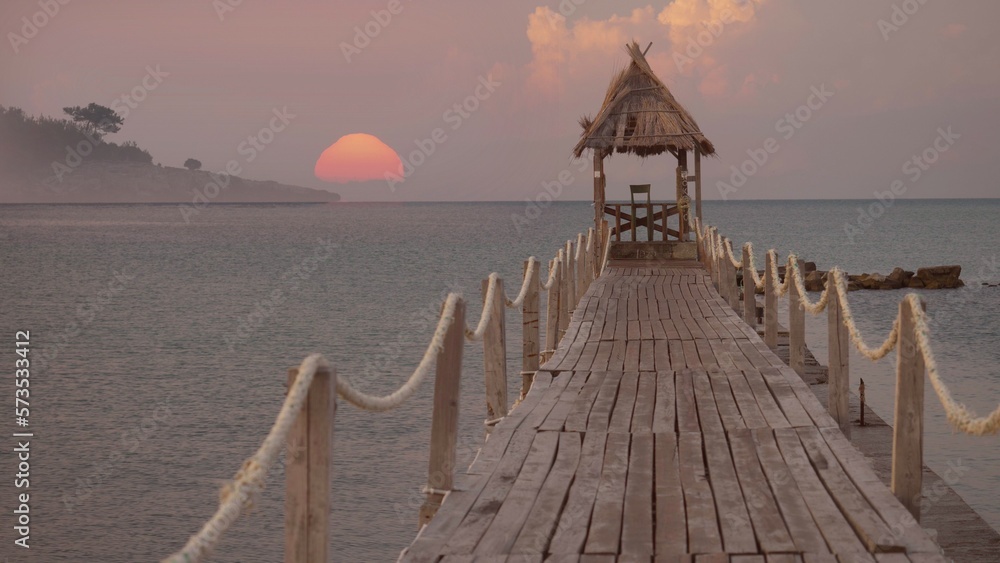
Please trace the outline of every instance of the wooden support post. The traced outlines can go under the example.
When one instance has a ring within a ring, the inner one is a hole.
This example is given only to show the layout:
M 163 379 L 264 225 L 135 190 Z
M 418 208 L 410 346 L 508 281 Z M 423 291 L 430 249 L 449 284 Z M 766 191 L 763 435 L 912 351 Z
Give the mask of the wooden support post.
M 800 376 L 805 377 L 805 311 L 802 307 L 802 300 L 804 296 L 799 293 L 798 286 L 793 280 L 790 284 L 789 315 L 789 364 Z M 804 271 L 804 260 L 798 258 L 797 263 L 799 273 Z M 789 267 L 786 271 L 786 277 L 794 275 Z
M 859 384 L 859 426 L 866 427 L 865 416 L 866 405 L 865 385 L 863 379 L 859 379 L 860 383 Z
M 828 410 L 831 416 L 838 424 L 845 436 L 850 437 L 851 425 L 849 414 L 849 387 L 850 383 L 849 364 L 849 352 L 851 344 L 847 327 L 844 322 L 839 296 L 835 286 L 830 286 L 830 291 L 827 308 L 828 316 Z M 834 273 L 830 272 L 827 277 L 827 285 L 836 283 Z M 840 274 L 846 279 L 846 272 Z
M 336 406 L 336 372 L 325 368 L 318 368 L 309 389 L 308 396 L 289 434 L 286 454 L 285 563 L 307 563 L 315 561 L 329 561 L 329 533 L 332 484 L 332 456 L 334 425 Z M 298 376 L 297 367 L 288 370 L 287 379 L 290 388 Z
M 646 203 L 646 217 L 647 237 L 647 241 L 653 241 L 654 237 L 653 203 Z
M 615 217 L 616 221 L 615 234 L 615 241 L 621 241 L 622 230 L 621 215 L 621 204 L 615 204 Z
M 539 272 L 541 265 L 536 262 L 536 268 L 530 269 L 530 260 L 525 260 L 524 265 L 524 275 L 527 280 L 527 288 L 522 307 L 522 348 L 523 354 L 521 399 L 526 395 L 532 384 L 534 375 L 539 369 L 539 296 L 540 277 Z
M 507 416 L 508 411 L 507 392 L 507 374 L 505 332 L 505 296 L 502 279 L 497 278 L 492 304 L 493 309 L 491 318 L 487 324 L 483 339 L 485 384 L 487 407 L 487 420 L 493 420 Z M 482 289 L 484 309 L 489 305 L 486 301 L 489 278 L 482 280 Z
M 696 217 L 703 222 L 702 207 L 702 185 L 701 162 L 701 151 L 700 146 L 696 145 L 694 152 L 695 157 L 696 199 Z
M 594 212 L 595 228 L 599 230 L 604 215 L 605 199 L 603 161 L 603 157 L 600 151 L 596 149 L 593 152 L 594 188 L 594 200 L 595 208 Z
M 567 284 L 568 309 L 570 313 L 575 309 L 577 296 L 576 289 L 577 281 L 576 254 L 573 241 L 569 240 L 566 243 L 566 254 L 567 274 L 566 278 Z
M 637 204 L 631 204 L 629 207 L 631 217 L 631 221 L 630 225 L 631 229 L 631 242 L 637 242 L 637 228 L 638 218 L 637 214 L 638 206 Z
M 907 299 L 899 303 L 899 341 L 897 345 L 897 375 L 894 416 L 891 489 L 893 493 L 909 511 L 916 521 L 920 522 L 920 514 L 922 490 L 922 452 L 925 364 L 922 354 L 917 346 L 915 316 Z
M 756 300 L 755 296 L 756 288 L 754 284 L 753 274 L 751 270 L 751 263 L 749 249 L 749 245 L 744 245 L 742 251 L 743 291 L 743 315 L 744 321 L 752 328 L 756 328 Z
M 571 302 L 570 281 L 572 278 L 572 270 L 566 249 L 560 250 L 560 281 L 561 283 L 559 291 L 559 320 L 556 344 L 558 345 L 568 327 L 569 322 L 573 309 Z M 554 346 L 552 350 L 557 349 Z
M 437 355 L 431 430 L 431 436 L 428 472 L 428 482 L 425 489 L 426 499 L 419 512 L 419 527 L 427 524 L 434 516 L 440 506 L 445 494 L 453 488 L 453 478 L 456 462 L 456 448 L 458 428 L 461 371 L 465 337 L 465 302 L 459 298 L 456 304 L 453 321 L 446 333 L 443 346 Z
M 764 340 L 766 345 L 772 350 L 777 350 L 777 334 L 778 330 L 776 280 L 773 275 L 774 267 L 774 263 L 773 256 L 769 251 L 766 256 L 765 279 Z
M 580 232 L 577 239 L 576 248 L 578 258 L 575 262 L 576 266 L 575 290 L 574 303 L 578 304 L 587 290 L 586 274 L 587 266 L 587 261 L 586 240 Z
M 562 274 L 560 261 L 561 259 L 561 250 L 558 259 L 549 262 L 549 269 L 558 268 L 553 278 L 552 284 L 547 292 L 547 311 L 546 324 L 545 347 L 544 357 L 540 362 L 544 364 L 549 358 L 558 345 L 558 341 L 560 318 L 560 301 L 559 294 L 561 287 L 561 278 Z
M 588 289 L 590 284 L 597 276 L 597 270 L 602 252 L 603 244 L 605 244 L 603 234 L 603 219 L 596 229 L 589 229 L 588 234 L 588 240 L 592 241 L 590 245 L 591 251 L 588 257 L 589 266 L 587 270 L 588 274 Z
M 727 253 L 724 254 L 724 259 L 729 275 L 729 306 L 735 311 L 739 312 L 739 289 L 737 279 L 737 267 L 733 264 Z M 731 241 L 727 239 L 724 244 L 728 247 L 731 246 Z

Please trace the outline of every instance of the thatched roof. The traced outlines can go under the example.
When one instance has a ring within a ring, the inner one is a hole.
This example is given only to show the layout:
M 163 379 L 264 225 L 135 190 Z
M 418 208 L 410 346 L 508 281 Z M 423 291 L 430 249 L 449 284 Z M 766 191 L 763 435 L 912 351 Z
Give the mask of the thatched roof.
M 635 154 L 642 157 L 657 155 L 667 151 L 692 150 L 698 145 L 703 154 L 710 155 L 715 153 L 714 146 L 701 132 L 695 120 L 674 97 L 664 83 L 655 76 L 638 44 L 633 42 L 625 48 L 631 58 L 631 63 L 614 77 L 610 84 L 602 107 L 595 118 L 584 117 L 580 122 L 584 132 L 574 149 L 575 156 L 580 157 L 586 148 L 603 150 L 606 154 L 612 151 Z

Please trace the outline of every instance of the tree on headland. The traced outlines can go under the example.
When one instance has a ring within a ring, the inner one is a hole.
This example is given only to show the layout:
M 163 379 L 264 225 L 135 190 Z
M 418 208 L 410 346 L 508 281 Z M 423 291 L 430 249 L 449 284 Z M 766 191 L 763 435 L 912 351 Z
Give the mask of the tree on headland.
M 71 117 L 73 121 L 81 125 L 84 130 L 100 141 L 105 134 L 119 132 L 124 119 L 110 108 L 92 102 L 87 107 L 75 106 L 63 108 L 65 113 Z
M 202 167 L 202 163 L 198 160 L 193 158 L 188 158 L 184 163 L 184 167 L 185 167 L 192 171 L 198 170 Z

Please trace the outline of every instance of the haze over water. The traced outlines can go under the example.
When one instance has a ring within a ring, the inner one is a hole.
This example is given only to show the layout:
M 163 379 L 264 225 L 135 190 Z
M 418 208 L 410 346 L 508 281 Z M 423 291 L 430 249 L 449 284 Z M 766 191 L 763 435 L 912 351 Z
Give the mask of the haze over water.
M 13 553 L 5 542 L 0 554 L 18 561 L 155 561 L 182 545 L 215 510 L 219 488 L 262 441 L 283 399 L 285 371 L 313 351 L 325 354 L 343 375 L 371 393 L 389 393 L 410 375 L 429 341 L 442 298 L 451 289 L 478 303 L 480 280 L 495 270 L 506 279 L 508 294 L 516 291 L 523 260 L 531 254 L 547 261 L 561 243 L 589 225 L 593 215 L 589 203 L 555 203 L 518 233 L 511 216 L 525 214 L 525 203 L 439 204 L 211 205 L 188 225 L 181 220 L 176 206 L 0 206 L 0 253 L 3 333 L 30 329 L 33 343 L 32 419 L 36 435 L 32 457 L 32 550 Z M 854 273 L 956 263 L 964 266 L 965 289 L 922 292 L 933 320 L 932 345 L 955 397 L 983 414 L 1000 401 L 1000 288 L 982 288 L 980 281 L 999 282 L 1000 201 L 898 201 L 852 244 L 844 234 L 844 223 L 855 221 L 863 201 L 705 202 L 705 218 L 736 241 L 754 240 L 760 264 L 766 248 L 792 251 L 826 269 L 837 264 Z M 426 475 L 432 384 L 428 382 L 397 411 L 370 414 L 341 403 L 336 417 L 333 546 L 340 561 L 388 561 L 412 540 Z M 995 527 L 1000 526 L 1000 457 L 995 437 L 973 438 L 952 433 L 931 390 L 927 390 L 925 460 L 936 469 L 958 460 L 970 469 L 954 488 Z M 282 556 L 283 476 L 279 466 L 252 512 L 227 533 L 213 561 L 272 563 Z M 471 344 L 464 349 L 459 460 L 466 464 L 482 442 L 485 412 L 481 353 Z M 904 291 L 851 292 L 852 309 L 869 342 L 882 341 Z M 851 359 L 852 381 L 865 377 L 869 404 L 890 421 L 894 378 L 889 360 L 874 366 L 856 356 Z M 511 398 L 519 388 L 519 330 L 508 342 Z M 823 357 L 826 319 L 809 322 L 810 346 Z M 0 481 L 0 497 L 12 498 L 12 483 Z M 0 523 L 9 530 L 12 518 L 6 513 Z M 0 355 L 13 362 L 9 346 Z M 469 325 L 479 318 L 471 307 Z M 519 326 L 512 313 L 507 326 Z

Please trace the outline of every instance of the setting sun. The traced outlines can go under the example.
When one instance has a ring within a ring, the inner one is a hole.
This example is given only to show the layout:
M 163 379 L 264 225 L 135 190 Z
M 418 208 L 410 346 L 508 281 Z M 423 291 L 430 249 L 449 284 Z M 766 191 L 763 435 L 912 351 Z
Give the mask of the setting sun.
M 401 160 L 395 151 L 375 136 L 361 133 L 345 135 L 322 152 L 315 166 L 315 176 L 323 181 L 342 183 L 358 181 L 381 180 L 388 174 L 400 176 L 404 173 Z

